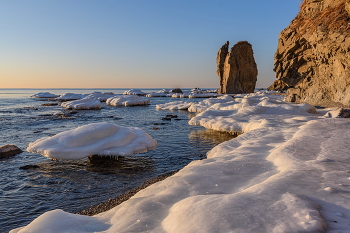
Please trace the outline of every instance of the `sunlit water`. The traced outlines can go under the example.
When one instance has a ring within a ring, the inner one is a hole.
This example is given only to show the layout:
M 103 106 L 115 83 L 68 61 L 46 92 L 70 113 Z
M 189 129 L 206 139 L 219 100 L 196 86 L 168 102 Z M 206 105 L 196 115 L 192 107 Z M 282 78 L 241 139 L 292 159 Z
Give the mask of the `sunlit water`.
M 123 93 L 123 89 L 116 89 L 90 90 L 86 89 L 70 90 L 59 89 L 51 90 L 19 89 L 0 89 L 0 145 L 14 144 L 24 150 L 30 142 L 87 124 L 98 122 L 108 122 L 123 126 L 131 126 L 141 128 L 159 142 L 156 150 L 145 153 L 120 158 L 116 161 L 105 164 L 94 164 L 85 159 L 74 161 L 52 161 L 38 154 L 26 152 L 7 158 L 0 159 L 0 232 L 6 232 L 11 229 L 25 225 L 31 222 L 34 218 L 47 211 L 58 208 L 73 213 L 78 212 L 100 203 L 138 186 L 147 180 L 170 171 L 181 169 L 191 161 L 205 158 L 206 152 L 221 142 L 231 139 L 232 135 L 206 130 L 201 127 L 188 125 L 188 120 L 195 114 L 184 111 L 155 111 L 155 105 L 168 102 L 181 100 L 172 98 L 151 98 L 150 106 L 124 107 L 118 107 L 102 104 L 102 110 L 89 110 L 79 111 L 67 120 L 49 116 L 56 112 L 65 112 L 64 108 L 57 106 L 42 106 L 46 101 L 27 97 L 38 92 L 48 91 L 55 94 L 74 93 L 91 93 L 95 91 Z M 168 114 L 178 115 L 178 120 L 165 121 L 161 120 Z M 28 169 L 19 169 L 26 165 L 35 165 Z M 203 99 L 184 99 L 188 101 L 200 101 Z M 145 92 L 157 91 L 144 89 Z

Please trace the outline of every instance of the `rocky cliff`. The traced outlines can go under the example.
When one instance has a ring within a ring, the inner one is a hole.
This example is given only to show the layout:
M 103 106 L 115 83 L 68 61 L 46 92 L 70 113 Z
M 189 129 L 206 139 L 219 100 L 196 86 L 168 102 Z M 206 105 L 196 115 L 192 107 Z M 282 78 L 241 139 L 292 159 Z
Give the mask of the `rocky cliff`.
M 258 72 L 254 57 L 252 48 L 251 44 L 245 41 L 241 41 L 237 43 L 228 51 L 229 47 L 229 43 L 228 41 L 219 49 L 217 56 L 217 73 L 220 78 L 220 83 L 219 94 L 253 93 L 255 88 Z
M 280 33 L 278 48 L 275 55 L 275 62 L 274 69 L 276 73 L 277 81 L 268 88 L 280 90 L 287 87 L 286 100 L 293 102 L 306 102 L 314 105 L 329 106 L 339 105 L 350 106 L 350 14 L 350 0 L 304 0 L 300 7 L 300 12 L 287 28 Z

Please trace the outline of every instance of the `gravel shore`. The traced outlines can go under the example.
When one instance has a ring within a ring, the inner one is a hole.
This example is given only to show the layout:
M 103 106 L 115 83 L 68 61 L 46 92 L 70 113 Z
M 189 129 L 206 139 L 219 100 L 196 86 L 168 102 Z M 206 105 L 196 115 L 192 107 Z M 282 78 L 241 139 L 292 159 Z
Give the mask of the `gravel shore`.
M 112 198 L 108 200 L 97 205 L 91 207 L 91 208 L 78 212 L 77 214 L 84 215 L 92 216 L 109 210 L 129 199 L 141 190 L 157 182 L 164 180 L 164 179 L 173 175 L 179 171 L 173 171 L 161 175 L 155 178 L 149 180 L 144 183 L 138 187 L 131 190 L 114 198 Z

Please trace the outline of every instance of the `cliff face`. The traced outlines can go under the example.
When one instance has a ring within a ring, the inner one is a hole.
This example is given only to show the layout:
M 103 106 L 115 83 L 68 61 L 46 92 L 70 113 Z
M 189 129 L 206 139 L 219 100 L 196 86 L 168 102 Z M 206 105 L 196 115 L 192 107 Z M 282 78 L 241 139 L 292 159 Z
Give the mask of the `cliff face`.
M 288 87 L 286 98 L 287 101 L 296 102 L 306 102 L 315 105 L 328 106 L 337 105 L 350 106 L 350 4 L 350 0 L 304 0 L 299 13 L 289 26 L 280 33 L 278 47 L 275 57 L 275 62 L 274 69 L 276 73 L 277 81 L 268 89 L 281 89 L 283 84 Z
M 242 41 L 237 43 L 233 46 L 228 53 L 229 42 L 227 42 L 222 46 L 218 52 L 217 59 L 217 73 L 220 78 L 220 83 L 219 94 L 225 94 L 250 93 L 254 92 L 255 87 L 257 79 L 258 72 L 253 53 L 252 46 L 247 41 Z

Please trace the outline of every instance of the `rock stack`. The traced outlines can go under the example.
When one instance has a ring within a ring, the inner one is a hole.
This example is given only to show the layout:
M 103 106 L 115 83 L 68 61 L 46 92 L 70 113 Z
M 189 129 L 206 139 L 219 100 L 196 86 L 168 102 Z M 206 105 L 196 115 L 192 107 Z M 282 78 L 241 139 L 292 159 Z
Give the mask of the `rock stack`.
M 277 51 L 275 55 L 275 62 L 274 69 L 276 73 L 277 81 L 268 88 L 271 90 L 278 90 L 287 89 L 286 100 L 293 102 L 306 102 L 313 105 L 328 106 L 350 106 L 350 5 L 350 1 L 346 0 L 304 0 L 300 8 L 300 12 L 287 28 L 284 29 L 280 34 Z
M 219 50 L 217 56 L 217 73 L 220 78 L 220 83 L 219 94 L 229 94 L 246 93 L 250 93 L 254 92 L 255 87 L 257 79 L 258 72 L 254 57 L 252 48 L 251 44 L 246 41 L 241 41 L 237 43 L 228 52 L 229 46 L 228 40 Z

